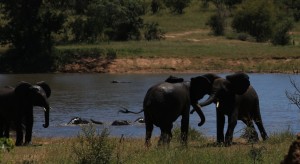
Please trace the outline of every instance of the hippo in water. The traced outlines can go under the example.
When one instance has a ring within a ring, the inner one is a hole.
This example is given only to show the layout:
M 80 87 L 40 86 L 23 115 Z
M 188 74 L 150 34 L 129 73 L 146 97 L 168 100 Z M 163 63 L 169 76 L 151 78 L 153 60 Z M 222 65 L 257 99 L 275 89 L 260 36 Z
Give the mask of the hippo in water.
M 97 121 L 90 119 L 90 121 L 89 121 L 85 119 L 83 119 L 79 117 L 75 117 L 71 119 L 68 123 L 68 126 L 70 124 L 75 125 L 86 124 L 90 123 L 99 124 L 104 124 L 102 122 L 98 121 Z

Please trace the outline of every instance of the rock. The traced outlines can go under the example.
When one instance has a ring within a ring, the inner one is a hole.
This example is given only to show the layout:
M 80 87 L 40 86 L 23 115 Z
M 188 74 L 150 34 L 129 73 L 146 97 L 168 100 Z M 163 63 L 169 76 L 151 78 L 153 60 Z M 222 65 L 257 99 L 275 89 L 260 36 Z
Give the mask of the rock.
M 290 146 L 288 153 L 285 157 L 283 161 L 281 161 L 281 164 L 300 164 L 300 133 L 298 134 L 297 135 L 297 140 L 293 142 Z

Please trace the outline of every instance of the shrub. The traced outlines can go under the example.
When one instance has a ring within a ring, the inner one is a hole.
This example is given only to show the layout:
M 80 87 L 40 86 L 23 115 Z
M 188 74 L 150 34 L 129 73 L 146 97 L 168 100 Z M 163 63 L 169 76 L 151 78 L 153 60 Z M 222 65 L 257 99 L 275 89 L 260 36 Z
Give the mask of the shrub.
M 14 141 L 10 138 L 0 138 L 0 149 L 9 151 L 13 149 L 14 147 Z
M 288 32 L 292 29 L 292 22 L 288 20 L 284 21 L 281 21 L 283 22 L 277 24 L 275 27 L 274 34 L 271 40 L 271 41 L 273 45 L 286 45 L 290 43 L 291 38 Z
M 151 3 L 151 10 L 153 14 L 157 13 L 162 7 L 163 6 L 162 1 L 163 0 L 152 0 Z
M 188 140 L 193 141 L 200 141 L 204 142 L 204 140 L 206 140 L 205 136 L 200 132 L 193 128 L 189 127 L 188 136 Z M 182 140 L 181 139 L 181 131 L 180 127 L 177 127 L 173 129 L 173 135 L 176 139 L 178 141 Z
M 160 29 L 158 23 L 155 23 L 153 22 L 149 24 L 145 24 L 145 30 L 144 35 L 145 39 L 149 41 L 150 40 L 159 40 L 164 39 L 164 34 L 166 33 L 161 30 L 163 29 Z
M 170 9 L 173 13 L 182 14 L 183 14 L 183 9 L 187 7 L 190 4 L 191 0 L 164 0 L 164 2 L 166 6 L 166 7 L 170 8 Z
M 223 16 L 220 14 L 215 14 L 211 16 L 207 23 L 207 25 L 209 25 L 214 35 L 218 36 L 223 35 L 224 35 L 225 24 L 225 20 L 224 16 Z
M 109 130 L 105 129 L 99 134 L 93 125 L 89 124 L 88 126 L 84 126 L 82 129 L 82 134 L 78 134 L 78 143 L 73 146 L 73 149 L 77 164 L 78 163 L 83 164 L 87 163 L 92 164 L 102 164 L 109 163 L 111 159 L 113 148 L 112 144 L 108 141 L 108 131 Z
M 272 29 L 274 25 L 275 21 L 275 18 L 274 5 L 272 1 L 252 0 L 247 0 L 242 3 L 238 8 L 235 14 L 234 15 L 232 22 L 232 28 L 236 30 L 238 32 L 244 32 L 248 33 L 256 38 L 256 41 L 261 42 L 265 41 L 271 38 L 272 34 Z

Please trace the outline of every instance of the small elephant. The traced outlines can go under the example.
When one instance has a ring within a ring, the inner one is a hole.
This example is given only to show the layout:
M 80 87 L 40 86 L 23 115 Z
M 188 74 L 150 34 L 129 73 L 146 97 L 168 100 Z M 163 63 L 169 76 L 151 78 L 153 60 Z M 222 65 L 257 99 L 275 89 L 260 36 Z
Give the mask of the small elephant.
M 5 87 L 0 89 L 0 138 L 5 137 L 9 138 L 9 132 L 11 127 L 9 126 L 14 126 L 16 133 L 16 146 L 20 146 L 23 145 L 23 132 L 22 128 L 24 124 L 25 130 L 25 145 L 31 143 L 32 136 L 33 120 L 33 106 L 39 106 L 44 108 L 45 120 L 45 124 L 43 124 L 43 127 L 46 128 L 49 126 L 49 116 L 50 106 L 48 100 L 51 94 L 51 90 L 48 84 L 44 82 L 39 82 L 34 85 L 26 82 L 20 82 L 16 88 L 10 87 Z
M 181 140 L 183 144 L 187 144 L 187 137 L 189 126 L 189 122 L 190 104 L 194 107 L 199 116 L 202 121 L 197 125 L 199 126 L 203 125 L 205 121 L 205 117 L 196 100 L 197 95 L 192 95 L 196 97 L 194 99 L 190 93 L 190 82 L 184 81 L 180 78 L 169 77 L 168 79 L 149 88 L 145 96 L 143 103 L 143 110 L 137 113 L 144 112 L 144 117 L 146 128 L 145 146 L 150 146 L 150 139 L 152 134 L 153 128 L 153 124 L 160 128 L 161 133 L 158 145 L 165 144 L 169 144 L 172 137 L 172 132 L 173 122 L 176 121 L 179 116 L 182 116 L 181 123 Z M 123 111 L 123 113 L 136 113 L 127 110 Z
M 228 126 L 227 131 L 225 137 L 225 145 L 228 146 L 232 144 L 233 132 L 238 120 L 242 120 L 252 132 L 252 139 L 257 142 L 258 138 L 258 135 L 253 124 L 253 120 L 258 128 L 264 141 L 268 138 L 268 136 L 264 128 L 260 112 L 259 101 L 258 95 L 254 89 L 250 84 L 249 77 L 246 73 L 236 73 L 235 74 L 229 75 L 224 79 L 214 74 L 206 74 L 202 76 L 196 77 L 191 79 L 191 86 L 195 86 L 191 89 L 200 93 L 198 98 L 202 99 L 204 95 L 208 94 L 209 98 L 205 101 L 200 103 L 200 106 L 203 107 L 213 103 L 217 104 L 216 105 L 217 121 L 217 142 L 222 143 L 224 142 L 224 132 L 223 132 L 225 121 L 225 115 L 229 116 L 228 117 Z

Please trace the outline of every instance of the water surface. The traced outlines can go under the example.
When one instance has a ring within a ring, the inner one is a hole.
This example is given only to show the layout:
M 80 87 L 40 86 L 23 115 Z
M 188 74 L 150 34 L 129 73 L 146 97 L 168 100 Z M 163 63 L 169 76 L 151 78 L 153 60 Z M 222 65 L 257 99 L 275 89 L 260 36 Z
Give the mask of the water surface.
M 33 136 L 46 137 L 69 137 L 76 136 L 81 130 L 81 126 L 70 126 L 66 125 L 72 118 L 77 116 L 86 119 L 91 119 L 103 122 L 105 124 L 95 126 L 99 129 L 108 128 L 111 136 L 140 137 L 144 137 L 145 131 L 144 124 L 136 123 L 132 121 L 144 114 L 137 114 L 139 115 L 118 113 L 118 111 L 124 107 L 134 111 L 139 111 L 142 107 L 143 98 L 147 90 L 150 86 L 166 79 L 170 74 L 37 74 L 4 75 L 0 75 L 0 86 L 10 85 L 14 86 L 20 81 L 26 81 L 32 83 L 39 81 L 46 81 L 52 89 L 52 94 L 49 100 L 52 108 L 50 112 L 50 126 L 46 129 L 42 127 L 44 121 L 43 110 L 38 107 L 34 107 L 34 113 L 35 121 L 33 131 Z M 300 110 L 295 106 L 290 104 L 285 94 L 286 89 L 291 92 L 295 89 L 290 85 L 289 77 L 300 83 L 300 78 L 298 75 L 280 74 L 249 74 L 251 83 L 258 93 L 260 100 L 261 112 L 265 128 L 268 133 L 273 133 L 289 129 L 295 133 L 300 132 Z M 191 115 L 190 124 L 192 127 L 208 136 L 216 136 L 216 116 L 214 104 L 203 108 L 204 113 L 206 116 L 206 123 L 201 127 L 197 127 L 200 118 L 195 114 Z M 114 120 L 128 120 L 133 122 L 131 125 L 125 126 L 110 126 Z M 235 136 L 239 136 L 244 126 L 243 122 L 239 121 L 235 131 Z M 192 77 L 201 75 L 202 74 L 173 74 L 188 80 Z M 154 128 L 154 135 L 159 135 L 159 128 Z M 175 127 L 180 125 L 180 118 L 174 123 Z M 111 83 L 113 80 L 120 81 L 126 83 Z M 223 78 L 227 74 L 221 74 Z

